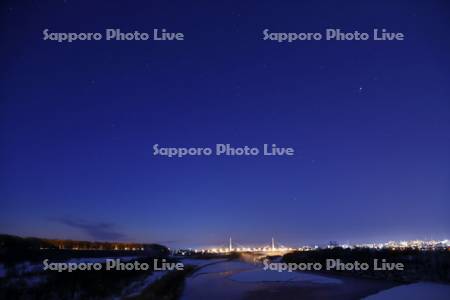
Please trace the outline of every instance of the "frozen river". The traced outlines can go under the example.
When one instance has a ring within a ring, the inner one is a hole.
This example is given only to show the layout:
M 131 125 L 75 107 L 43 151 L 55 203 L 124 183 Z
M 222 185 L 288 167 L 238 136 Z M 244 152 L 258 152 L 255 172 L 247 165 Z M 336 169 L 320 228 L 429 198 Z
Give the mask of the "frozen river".
M 316 298 L 343 299 L 358 299 L 395 286 L 395 284 L 385 281 L 323 275 L 314 273 L 296 272 L 282 272 L 263 270 L 263 264 L 253 264 L 237 260 L 226 260 L 222 259 L 210 260 L 199 260 L 191 259 L 182 261 L 186 265 L 191 263 L 200 267 L 194 274 L 187 278 L 182 300 L 219 299 L 312 299 Z

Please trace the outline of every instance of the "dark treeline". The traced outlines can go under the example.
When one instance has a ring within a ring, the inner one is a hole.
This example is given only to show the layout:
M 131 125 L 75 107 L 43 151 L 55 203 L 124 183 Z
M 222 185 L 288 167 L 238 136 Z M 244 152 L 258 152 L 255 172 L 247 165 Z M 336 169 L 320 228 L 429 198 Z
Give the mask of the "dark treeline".
M 405 250 L 397 251 L 385 249 L 383 250 L 363 249 L 350 249 L 335 248 L 312 251 L 300 251 L 294 252 L 284 255 L 283 261 L 289 263 L 315 263 L 317 262 L 325 266 L 327 259 L 339 259 L 344 263 L 352 263 L 356 261 L 368 263 L 370 267 L 367 271 L 357 270 L 348 271 L 348 270 L 339 271 L 333 270 L 328 271 L 323 268 L 323 272 L 328 272 L 342 274 L 348 274 L 365 277 L 393 280 L 403 282 L 413 282 L 423 280 L 450 282 L 450 252 L 446 250 L 438 251 Z M 380 260 L 384 259 L 391 263 L 401 263 L 405 266 L 403 271 L 382 271 L 373 269 L 374 258 Z
M 164 256 L 168 254 L 168 249 L 164 246 L 157 244 L 101 242 L 80 241 L 52 239 L 30 238 L 25 238 L 9 235 L 0 235 L 0 262 L 7 264 L 13 264 L 17 262 L 25 260 L 30 261 L 38 261 L 47 258 L 55 260 L 63 260 L 71 258 L 90 257 L 124 256 L 135 255 L 149 255 L 149 253 L 153 256 Z

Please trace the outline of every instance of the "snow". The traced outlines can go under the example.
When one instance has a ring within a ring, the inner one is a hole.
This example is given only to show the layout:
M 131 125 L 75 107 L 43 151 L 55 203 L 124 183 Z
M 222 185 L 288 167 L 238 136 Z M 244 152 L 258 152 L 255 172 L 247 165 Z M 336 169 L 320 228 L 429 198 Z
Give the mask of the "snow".
M 162 271 L 158 272 L 154 272 L 141 281 L 136 281 L 132 283 L 126 288 L 124 290 L 121 298 L 128 297 L 132 297 L 137 296 L 147 287 L 161 278 L 168 273 L 166 272 L 168 271 Z
M 433 283 L 429 282 L 420 282 L 416 283 L 395 287 L 364 298 L 368 300 L 383 300 L 400 299 L 417 300 L 422 299 L 445 300 L 450 299 L 450 285 L 446 284 Z
M 28 261 L 15 265 L 15 270 L 18 275 L 22 275 L 24 274 L 40 272 L 42 270 L 43 266 L 43 264 L 39 263 L 38 264 L 29 262 L 30 261 Z
M 122 294 L 121 298 L 128 297 L 132 297 L 141 294 L 144 289 L 161 278 L 169 272 L 166 271 L 162 271 L 158 272 L 154 272 L 143 280 L 139 281 L 132 282 L 127 288 L 125 288 Z M 202 267 L 216 264 L 222 262 L 226 261 L 226 259 L 196 259 L 184 258 L 179 260 L 185 265 L 193 265 L 197 267 Z
M 138 256 L 128 256 L 126 257 L 100 257 L 88 258 L 90 257 L 84 258 L 75 258 L 65 261 L 65 263 L 105 263 L 107 259 L 119 259 L 123 262 L 128 262 L 138 258 Z M 27 261 L 22 263 L 15 265 L 15 271 L 20 275 L 39 272 L 43 270 L 45 264 L 41 263 L 32 263 Z M 6 276 L 6 272 L 5 274 L 1 273 L 6 271 L 3 265 L 0 265 L 0 278 Z M 48 261 L 49 264 L 56 261 Z
M 323 284 L 340 284 L 343 282 L 341 280 L 329 277 L 318 275 L 300 272 L 280 272 L 268 270 L 258 269 L 253 270 L 245 271 L 230 276 L 231 280 L 242 282 L 285 282 L 289 281 L 294 282 L 309 282 Z
M 197 267 L 202 267 L 211 264 L 215 264 L 217 263 L 226 261 L 226 259 L 198 259 L 184 258 L 180 260 L 185 266 L 188 265 L 193 265 Z
M 181 261 L 185 264 L 191 264 L 199 266 L 202 266 L 200 270 L 196 272 L 193 276 L 194 277 L 207 274 L 228 272 L 233 271 L 231 275 L 227 278 L 237 282 L 285 282 L 289 281 L 298 282 L 308 282 L 324 284 L 339 284 L 343 282 L 341 280 L 330 277 L 300 272 L 280 272 L 269 270 L 263 270 L 261 265 L 256 265 L 241 261 L 231 261 L 222 259 L 210 260 L 205 260 L 187 259 Z
M 223 262 L 219 262 L 211 264 L 206 265 L 198 271 L 203 274 L 206 273 L 215 273 L 228 272 L 229 270 L 240 271 L 247 270 L 255 268 L 255 266 L 245 262 L 237 261 L 221 261 Z
M 41 275 L 37 275 L 33 276 L 23 277 L 28 287 L 31 287 L 40 285 L 46 282 L 46 277 Z
M 270 290 L 272 283 L 276 282 L 277 285 L 287 285 L 292 286 L 292 283 L 305 282 L 311 282 L 323 284 L 339 284 L 344 282 L 335 278 L 298 272 L 279 272 L 269 270 L 265 271 L 262 264 L 255 264 L 234 260 L 228 260 L 205 265 L 187 278 L 181 300 L 208 299 L 226 300 L 235 299 L 243 299 L 248 293 L 256 290 L 265 289 Z
M 118 259 L 122 262 L 126 262 L 131 261 L 138 258 L 138 256 L 127 256 L 125 257 L 102 257 L 82 258 L 74 258 L 67 261 L 65 262 L 70 263 L 105 263 L 107 259 Z
M 0 278 L 5 277 L 7 273 L 6 266 L 5 268 L 4 264 L 0 264 Z

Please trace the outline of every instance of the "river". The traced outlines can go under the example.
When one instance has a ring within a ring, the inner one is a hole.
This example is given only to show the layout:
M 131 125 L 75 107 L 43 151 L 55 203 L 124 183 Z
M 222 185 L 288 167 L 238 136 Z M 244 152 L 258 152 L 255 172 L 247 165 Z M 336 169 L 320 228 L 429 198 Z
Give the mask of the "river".
M 354 277 L 327 275 L 303 272 L 289 272 L 265 271 L 262 264 L 255 264 L 237 260 L 216 259 L 212 260 L 205 260 L 185 259 L 182 263 L 195 265 L 199 267 L 195 273 L 187 278 L 183 294 L 181 300 L 224 299 L 230 300 L 241 299 L 248 300 L 267 299 L 359 299 L 393 287 L 399 285 L 390 281 L 354 278 Z

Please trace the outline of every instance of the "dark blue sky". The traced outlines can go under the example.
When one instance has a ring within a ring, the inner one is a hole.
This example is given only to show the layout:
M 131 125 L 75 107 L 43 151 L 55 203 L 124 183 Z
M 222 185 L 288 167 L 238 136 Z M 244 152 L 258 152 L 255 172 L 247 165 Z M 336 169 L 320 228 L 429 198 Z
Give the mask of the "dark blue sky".
M 295 245 L 336 240 L 343 242 L 397 239 L 449 237 L 450 185 L 450 10 L 447 1 L 357 1 L 342 4 L 337 1 L 309 1 L 284 3 L 261 1 L 230 1 L 220 4 L 207 1 L 132 1 L 66 1 L 2 1 L 0 16 L 1 31 L 0 108 L 0 232 L 30 236 L 158 242 L 172 246 L 223 245 L 231 234 L 238 243 L 267 243 L 273 235 L 283 244 Z M 270 143 L 296 148 L 296 157 L 193 157 L 174 159 L 151 156 L 154 143 L 170 146 L 212 146 L 217 143 L 255 146 Z M 273 31 L 322 32 L 328 27 L 371 32 L 375 27 L 405 33 L 407 40 L 394 42 L 307 41 L 288 44 L 261 40 L 265 27 Z M 60 43 L 42 40 L 42 31 L 45 27 L 55 32 L 104 32 L 105 28 L 119 28 L 123 31 L 151 32 L 156 27 L 185 33 L 185 42 L 103 41 Z

